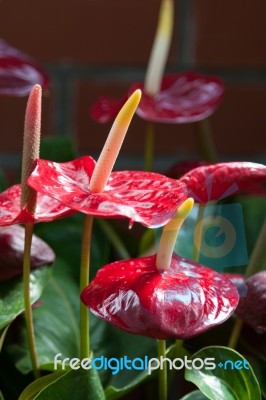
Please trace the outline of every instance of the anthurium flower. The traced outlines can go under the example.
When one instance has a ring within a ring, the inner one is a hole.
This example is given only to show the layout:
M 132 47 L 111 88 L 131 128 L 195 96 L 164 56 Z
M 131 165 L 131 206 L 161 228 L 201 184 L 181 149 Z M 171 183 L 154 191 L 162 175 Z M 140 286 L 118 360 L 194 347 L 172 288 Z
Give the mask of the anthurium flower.
M 95 278 L 84 290 L 81 295 L 82 300 L 94 314 L 106 321 L 128 332 L 160 339 L 176 338 L 181 339 L 189 338 L 225 321 L 233 312 L 238 302 L 238 293 L 236 288 L 229 279 L 214 271 L 196 263 L 184 259 L 177 255 L 172 253 L 177 234 L 184 220 L 189 213 L 193 205 L 193 199 L 187 199 L 179 208 L 174 218 L 165 227 L 159 245 L 157 255 L 120 261 L 109 264 L 99 270 Z
M 232 314 L 238 303 L 238 293 L 236 287 L 223 275 L 191 261 L 183 259 L 177 255 L 173 255 L 170 268 L 162 273 L 156 268 L 156 256 L 133 259 L 111 263 L 100 269 L 94 279 L 81 295 L 82 300 L 90 309 L 96 315 L 108 322 L 128 332 L 160 339 L 176 338 L 181 339 L 186 339 L 203 332 L 212 327 L 223 322 Z
M 19 50 L 11 46 L 0 38 L 0 95 L 24 96 L 29 94 L 33 85 L 38 84 L 45 88 L 48 84 L 48 77 L 44 70 L 30 57 Z
M 237 316 L 241 319 L 247 324 L 259 331 L 266 332 L 266 271 L 261 271 L 252 276 L 245 281 L 246 286 L 247 290 L 246 296 L 241 297 L 236 312 Z
M 222 82 L 218 77 L 210 76 L 206 76 L 193 72 L 181 72 L 183 73 L 165 75 L 162 80 L 160 91 L 154 95 L 150 95 L 144 91 L 142 99 L 138 108 L 137 113 L 142 119 L 155 122 L 174 123 L 189 123 L 202 120 L 210 116 L 216 109 L 222 100 L 224 92 L 224 87 Z M 130 88 L 130 93 L 138 88 L 143 89 L 142 83 L 136 83 Z
M 25 229 L 15 224 L 14 226 L 2 227 L 0 231 L 0 280 L 6 280 L 22 274 L 23 266 L 24 243 L 25 233 Z M 52 249 L 41 239 L 33 234 L 31 250 L 31 268 L 41 267 L 43 265 L 49 265 L 53 263 L 55 259 L 55 255 Z
M 189 192 L 189 196 L 193 197 L 196 202 L 203 203 L 214 200 L 218 200 L 234 194 L 238 191 L 246 189 L 256 184 L 261 183 L 266 181 L 266 166 L 260 164 L 248 162 L 229 162 L 227 163 L 219 163 L 198 167 L 190 171 L 181 177 L 180 180 L 186 184 Z
M 153 227 L 163 225 L 172 218 L 177 208 L 187 197 L 186 187 L 184 184 L 166 177 L 160 174 L 137 171 L 124 171 L 112 172 L 103 191 L 97 193 L 90 191 L 90 182 L 96 163 L 90 156 L 85 156 L 70 162 L 64 163 L 56 163 L 40 159 L 36 161 L 36 166 L 32 174 L 28 180 L 28 184 L 38 192 L 51 197 L 61 202 L 66 206 L 74 210 L 100 217 L 126 217 L 133 221 L 139 222 L 146 226 Z

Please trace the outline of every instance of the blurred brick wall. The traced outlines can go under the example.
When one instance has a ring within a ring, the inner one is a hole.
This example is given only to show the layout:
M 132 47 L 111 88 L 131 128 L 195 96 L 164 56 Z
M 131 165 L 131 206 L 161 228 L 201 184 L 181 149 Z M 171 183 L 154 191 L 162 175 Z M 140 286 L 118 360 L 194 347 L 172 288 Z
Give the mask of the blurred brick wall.
M 101 94 L 121 96 L 132 82 L 143 79 L 156 26 L 160 0 L 79 0 L 75 2 L 68 0 L 24 1 L 2 0 L 0 4 L 0 36 L 12 45 L 32 56 L 46 68 L 51 77 L 50 91 L 44 97 L 42 130 L 44 135 L 58 134 L 71 136 L 76 140 L 80 153 L 93 154 L 97 157 L 110 127 L 96 124 L 88 116 L 88 107 Z M 175 0 L 175 31 L 167 69 L 172 72 L 188 69 L 221 76 L 226 83 L 226 93 L 223 103 L 211 119 L 217 149 L 221 159 L 246 159 L 265 162 L 266 98 L 266 38 L 264 18 L 266 11 L 266 4 L 264 0 L 226 2 L 222 0 Z M 20 150 L 22 142 L 23 123 L 26 98 L 0 97 L 0 160 L 2 166 L 12 172 L 20 166 Z M 160 162 L 165 166 L 175 159 L 196 156 L 196 150 L 192 128 L 186 125 L 157 125 L 156 130 L 156 168 L 160 168 Z M 121 162 L 128 166 L 140 167 L 145 124 L 136 116 L 122 149 Z

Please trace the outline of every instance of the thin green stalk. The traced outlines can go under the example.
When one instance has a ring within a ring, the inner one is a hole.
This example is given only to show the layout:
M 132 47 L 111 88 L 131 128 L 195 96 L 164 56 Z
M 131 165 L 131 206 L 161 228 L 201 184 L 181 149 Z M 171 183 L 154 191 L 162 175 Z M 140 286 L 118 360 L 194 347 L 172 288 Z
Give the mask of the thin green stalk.
M 82 292 L 85 287 L 89 284 L 90 259 L 91 243 L 91 237 L 93 221 L 93 217 L 89 215 L 85 215 L 84 219 L 82 239 L 81 257 L 80 276 L 80 291 Z M 90 348 L 89 325 L 89 315 L 87 306 L 80 302 L 80 359 L 87 358 L 90 356 Z
M 229 340 L 228 347 L 235 349 L 242 329 L 243 323 L 243 321 L 236 317 L 236 318 L 231 335 Z
M 33 224 L 28 222 L 25 226 L 24 256 L 23 257 L 23 277 L 24 297 L 25 315 L 26 327 L 26 331 L 28 343 L 29 351 L 35 379 L 40 378 L 40 373 L 38 363 L 35 341 L 33 319 L 31 302 L 30 293 L 30 273 L 31 251 L 31 247 L 33 231 Z
M 266 220 L 265 220 L 254 248 L 247 268 L 245 273 L 245 277 L 247 278 L 258 272 L 263 268 L 266 257 L 265 245 L 266 235 Z M 228 345 L 229 347 L 234 348 L 236 347 L 243 325 L 243 321 L 236 317 L 236 318 L 230 337 Z
M 201 244 L 202 240 L 203 227 L 202 222 L 205 208 L 204 205 L 199 205 L 195 231 L 194 238 L 194 244 L 192 258 L 193 261 L 197 262 L 199 261 Z
M 253 251 L 247 268 L 245 274 L 246 278 L 247 278 L 256 273 L 260 271 L 264 266 L 264 264 L 266 260 L 266 218 L 260 232 Z
M 153 160 L 154 154 L 154 123 L 150 121 L 146 123 L 145 140 L 145 148 L 144 153 L 145 151 L 144 158 L 144 167 L 145 171 L 151 171 L 152 169 Z
M 98 219 L 97 221 L 108 238 L 120 256 L 124 259 L 126 259 L 130 258 L 130 255 L 125 246 L 123 242 L 117 234 L 115 230 L 109 222 L 103 219 Z
M 168 393 L 167 384 L 167 365 L 164 361 L 161 366 L 163 368 L 160 368 L 158 373 L 159 389 L 159 400 L 167 400 L 167 391 Z M 158 356 L 159 362 L 161 358 L 165 358 L 166 356 L 166 341 L 164 340 L 158 340 L 157 342 Z
M 208 119 L 203 119 L 205 120 L 199 121 L 194 123 L 195 131 L 195 135 L 197 143 L 198 150 L 201 157 L 205 160 L 214 163 L 212 162 L 217 162 L 217 156 L 215 147 L 212 135 L 210 124 Z

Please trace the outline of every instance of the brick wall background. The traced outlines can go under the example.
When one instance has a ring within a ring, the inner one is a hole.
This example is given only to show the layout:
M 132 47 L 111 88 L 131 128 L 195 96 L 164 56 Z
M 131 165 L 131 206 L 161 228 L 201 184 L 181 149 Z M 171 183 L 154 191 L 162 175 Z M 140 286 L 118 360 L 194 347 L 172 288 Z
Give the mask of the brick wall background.
M 51 78 L 49 93 L 44 94 L 42 135 L 58 134 L 73 137 L 81 154 L 92 154 L 97 158 L 111 125 L 100 125 L 90 120 L 88 108 L 100 94 L 121 95 L 132 82 L 143 79 L 156 26 L 160 0 L 78 0 L 74 2 L 69 0 L 45 1 L 23 0 L 1 0 L 0 5 L 0 36 L 12 45 L 32 56 L 45 67 Z M 216 74 L 225 79 L 226 93 L 223 103 L 211 119 L 216 146 L 221 159 L 243 159 L 266 162 L 265 140 L 266 120 L 266 43 L 265 22 L 266 4 L 264 0 L 226 2 L 222 0 L 175 0 L 175 31 L 167 70 L 171 72 L 183 70 L 195 70 L 203 73 Z M 0 164 L 13 177 L 19 168 L 24 114 L 26 98 L 0 97 Z M 156 127 L 156 169 L 170 165 L 172 161 L 182 158 L 192 158 L 197 154 L 191 126 L 185 125 L 158 125 Z M 139 118 L 135 117 L 119 158 L 120 165 L 141 169 L 144 124 Z

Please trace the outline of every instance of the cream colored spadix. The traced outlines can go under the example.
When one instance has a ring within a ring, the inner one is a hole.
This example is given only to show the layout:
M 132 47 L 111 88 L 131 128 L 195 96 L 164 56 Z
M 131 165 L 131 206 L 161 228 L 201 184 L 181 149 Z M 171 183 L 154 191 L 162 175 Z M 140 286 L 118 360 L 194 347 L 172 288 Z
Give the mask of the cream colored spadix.
M 167 61 L 171 41 L 173 32 L 174 18 L 174 4 L 173 0 L 162 0 L 159 14 L 159 18 L 156 32 L 150 56 L 146 73 L 144 85 L 145 94 L 146 93 L 152 96 L 159 92 L 161 88 L 161 83 Z
M 160 240 L 157 254 L 156 263 L 157 268 L 162 271 L 168 269 L 171 263 L 172 255 L 177 236 L 182 225 L 184 221 L 189 214 L 194 204 L 194 200 L 191 198 L 187 198 L 178 209 L 175 215 L 172 220 L 168 222 L 165 226 Z
M 42 90 L 41 86 L 36 84 L 32 89 L 28 99 L 25 116 L 23 147 L 22 167 L 21 186 L 21 209 L 27 204 L 27 210 L 34 213 L 37 194 L 35 190 L 27 186 L 27 180 L 33 169 L 35 161 L 39 158 L 40 141 L 41 131 L 41 110 Z
M 106 184 L 110 175 L 118 155 L 127 131 L 133 116 L 137 108 L 141 98 L 141 92 L 138 88 L 131 96 L 124 105 L 118 114 L 114 122 L 98 160 L 91 178 L 90 184 L 90 188 L 91 192 L 95 193 L 103 191 Z

